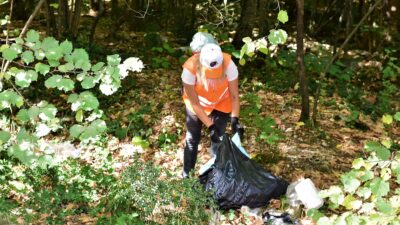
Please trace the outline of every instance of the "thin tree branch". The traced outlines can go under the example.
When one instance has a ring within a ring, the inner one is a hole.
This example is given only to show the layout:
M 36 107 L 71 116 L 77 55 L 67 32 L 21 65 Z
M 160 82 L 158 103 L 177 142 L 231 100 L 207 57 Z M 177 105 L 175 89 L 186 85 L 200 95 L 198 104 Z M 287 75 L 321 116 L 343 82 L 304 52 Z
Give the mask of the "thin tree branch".
M 36 7 L 35 8 L 33 12 L 25 24 L 25 25 L 21 32 L 19 36 L 21 39 L 24 36 L 33 20 L 36 15 L 39 11 L 41 7 L 45 1 L 46 0 L 40 0 Z

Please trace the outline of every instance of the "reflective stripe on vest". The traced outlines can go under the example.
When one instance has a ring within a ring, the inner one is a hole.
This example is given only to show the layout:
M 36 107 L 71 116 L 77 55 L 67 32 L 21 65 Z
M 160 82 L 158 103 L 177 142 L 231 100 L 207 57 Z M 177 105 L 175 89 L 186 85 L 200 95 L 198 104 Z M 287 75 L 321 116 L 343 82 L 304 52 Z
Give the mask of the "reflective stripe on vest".
M 209 101 L 205 98 L 199 95 L 198 96 L 199 102 L 201 106 L 209 108 L 214 108 L 215 104 L 216 105 L 223 100 L 224 100 L 229 96 L 228 93 L 228 86 L 224 91 L 219 97 L 216 101 L 212 102 Z

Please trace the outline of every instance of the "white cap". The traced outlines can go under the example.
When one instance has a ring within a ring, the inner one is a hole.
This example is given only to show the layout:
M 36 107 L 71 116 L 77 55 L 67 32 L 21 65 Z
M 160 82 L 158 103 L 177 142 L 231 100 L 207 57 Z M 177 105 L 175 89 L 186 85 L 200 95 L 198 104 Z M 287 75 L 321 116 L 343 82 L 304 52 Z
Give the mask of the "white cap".
M 223 62 L 223 55 L 221 49 L 218 45 L 214 44 L 205 44 L 201 50 L 200 55 L 200 63 L 207 68 L 211 69 L 215 69 L 220 67 Z
M 201 32 L 197 32 L 193 37 L 191 42 L 190 45 L 192 52 L 200 52 L 202 48 L 205 44 L 211 43 L 218 44 L 216 40 L 214 38 L 210 33 Z

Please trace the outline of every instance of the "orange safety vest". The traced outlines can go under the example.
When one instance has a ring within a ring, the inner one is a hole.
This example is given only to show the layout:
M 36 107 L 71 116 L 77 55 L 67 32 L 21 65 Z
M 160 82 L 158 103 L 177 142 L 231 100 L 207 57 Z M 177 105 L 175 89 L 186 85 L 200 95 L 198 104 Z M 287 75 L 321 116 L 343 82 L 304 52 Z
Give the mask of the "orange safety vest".
M 201 105 L 205 113 L 208 115 L 215 109 L 222 112 L 230 113 L 232 109 L 231 102 L 230 94 L 228 86 L 228 81 L 229 80 L 225 79 L 217 85 L 213 86 L 209 86 L 207 91 L 203 85 L 196 82 L 195 86 L 195 90 L 198 95 L 200 105 Z M 228 66 L 231 61 L 231 55 L 223 52 L 223 65 L 219 68 L 215 69 L 212 71 L 207 68 L 205 72 L 207 77 L 210 77 L 217 78 L 223 75 L 222 73 L 226 70 Z M 183 68 L 188 70 L 193 76 L 196 76 L 197 70 L 197 63 L 199 63 L 199 54 L 195 54 L 188 59 L 183 65 Z M 194 111 L 192 107 L 189 99 L 187 95 L 184 90 L 183 99 L 187 108 L 194 113 Z M 213 78 L 206 78 L 211 79 Z

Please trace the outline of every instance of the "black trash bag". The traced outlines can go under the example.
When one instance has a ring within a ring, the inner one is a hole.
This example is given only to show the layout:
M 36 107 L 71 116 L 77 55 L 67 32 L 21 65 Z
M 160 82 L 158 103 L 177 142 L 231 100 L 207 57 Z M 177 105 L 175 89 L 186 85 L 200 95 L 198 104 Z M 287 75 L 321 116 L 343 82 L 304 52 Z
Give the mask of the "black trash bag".
M 244 205 L 253 208 L 262 207 L 269 203 L 270 199 L 277 198 L 286 193 L 286 191 L 289 183 L 273 175 L 243 154 L 232 141 L 226 133 L 221 143 L 219 144 L 215 162 L 207 171 L 200 175 L 200 181 L 205 187 L 205 189 L 213 191 L 215 200 L 221 209 L 237 209 Z

